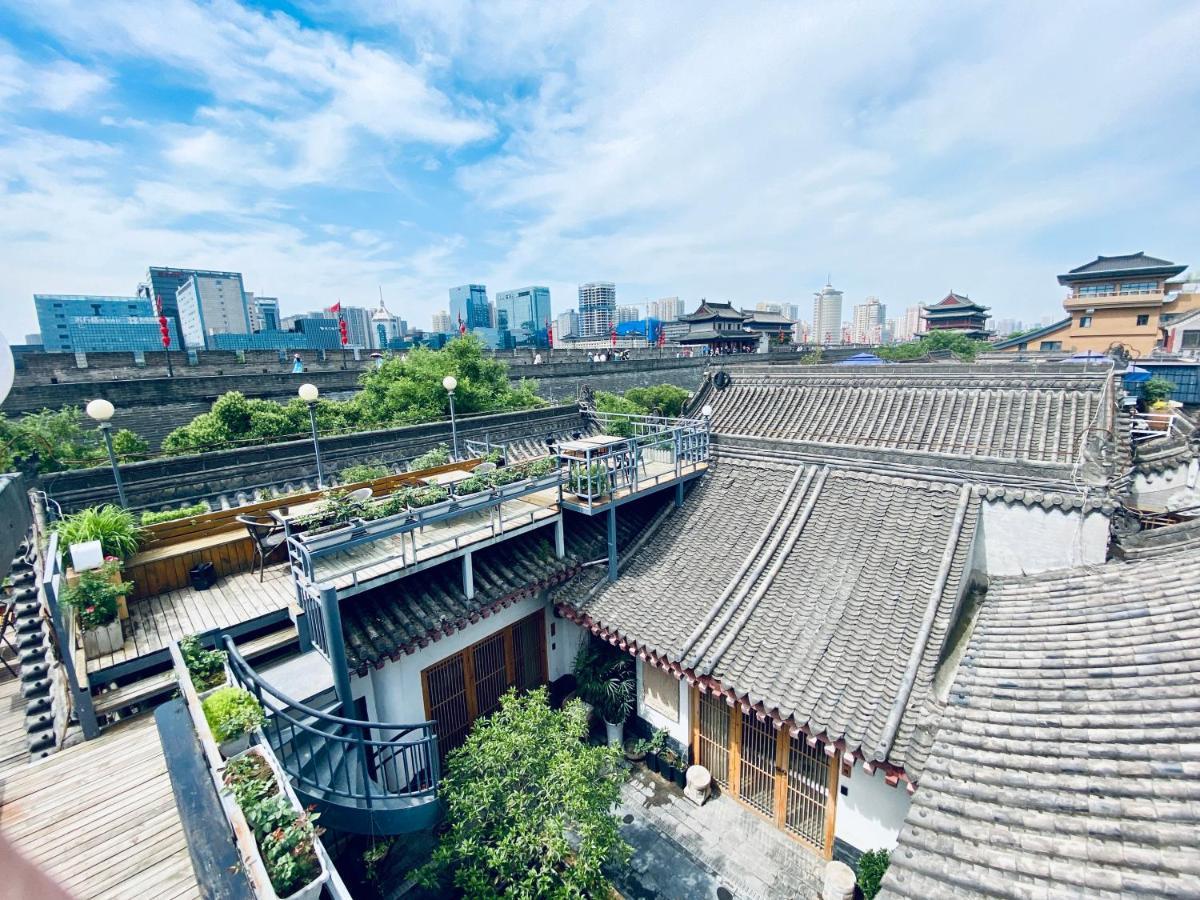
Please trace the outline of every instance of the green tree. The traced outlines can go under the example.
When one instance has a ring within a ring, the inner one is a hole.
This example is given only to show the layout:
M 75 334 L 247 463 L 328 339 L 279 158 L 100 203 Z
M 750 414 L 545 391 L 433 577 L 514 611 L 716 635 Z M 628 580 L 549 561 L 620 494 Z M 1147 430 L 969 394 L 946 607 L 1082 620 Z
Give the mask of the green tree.
M 550 709 L 544 687 L 523 696 L 511 691 L 502 698 L 500 709 L 488 718 L 477 721 L 465 744 L 450 754 L 447 775 L 442 786 L 449 827 L 429 863 L 419 872 L 419 881 L 431 888 L 451 883 L 468 897 L 578 898 L 607 896 L 606 864 L 625 865 L 631 850 L 620 836 L 613 810 L 620 795 L 619 754 L 614 748 L 586 744 L 586 717 L 581 705 L 573 702 L 563 712 Z
M 671 418 L 680 416 L 690 395 L 689 391 L 671 384 L 663 384 L 642 388 L 631 388 L 624 393 L 625 399 L 642 408 L 646 415 L 656 414 Z
M 107 460 L 107 451 L 94 424 L 87 420 L 79 407 L 65 405 L 59 410 L 44 409 L 13 420 L 0 413 L 0 471 L 22 470 L 31 473 L 46 473 L 105 464 Z M 129 429 L 121 429 L 113 433 L 114 452 L 122 462 L 139 458 L 148 451 L 148 444 Z
M 973 361 L 978 353 L 988 347 L 987 342 L 972 339 L 960 332 L 945 330 L 937 330 L 924 335 L 918 340 L 902 344 L 877 348 L 873 352 L 881 358 L 894 361 L 909 361 L 923 358 L 930 353 L 936 351 L 949 350 L 956 356 L 966 361 Z
M 618 414 L 605 427 L 606 433 L 620 437 L 632 437 L 634 433 L 633 423 L 629 416 L 645 415 L 643 407 L 620 395 L 605 391 L 595 391 L 595 402 L 597 411 Z

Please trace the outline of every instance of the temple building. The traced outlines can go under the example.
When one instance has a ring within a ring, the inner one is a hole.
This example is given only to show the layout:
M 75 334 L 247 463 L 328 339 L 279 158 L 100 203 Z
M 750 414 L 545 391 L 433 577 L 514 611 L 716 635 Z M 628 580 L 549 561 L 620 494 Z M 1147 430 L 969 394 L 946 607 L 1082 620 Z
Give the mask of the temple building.
M 984 339 L 992 333 L 986 328 L 989 307 L 978 304 L 965 295 L 961 295 L 952 291 L 938 303 L 922 307 L 922 316 L 926 332 L 945 330 L 961 332 L 974 339 Z

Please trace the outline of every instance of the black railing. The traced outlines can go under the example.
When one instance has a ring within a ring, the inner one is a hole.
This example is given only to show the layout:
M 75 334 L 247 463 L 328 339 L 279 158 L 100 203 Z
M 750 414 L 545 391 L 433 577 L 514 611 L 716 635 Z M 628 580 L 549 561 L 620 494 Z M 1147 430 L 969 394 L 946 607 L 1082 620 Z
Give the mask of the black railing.
M 435 797 L 440 776 L 437 740 L 433 721 L 409 725 L 348 719 L 306 705 L 284 695 L 264 680 L 243 660 L 230 637 L 225 638 L 229 669 L 234 680 L 258 699 L 268 715 L 263 730 L 279 761 L 298 791 L 328 803 L 366 810 L 394 809 L 416 800 Z

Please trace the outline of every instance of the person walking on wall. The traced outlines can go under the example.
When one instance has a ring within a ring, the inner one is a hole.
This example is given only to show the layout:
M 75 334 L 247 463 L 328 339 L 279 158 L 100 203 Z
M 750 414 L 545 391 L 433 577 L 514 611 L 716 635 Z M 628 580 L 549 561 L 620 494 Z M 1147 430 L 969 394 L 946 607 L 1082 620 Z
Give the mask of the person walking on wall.
M 295 374 L 302 374 L 304 371 L 304 365 L 301 357 L 299 353 L 294 353 L 292 373 Z

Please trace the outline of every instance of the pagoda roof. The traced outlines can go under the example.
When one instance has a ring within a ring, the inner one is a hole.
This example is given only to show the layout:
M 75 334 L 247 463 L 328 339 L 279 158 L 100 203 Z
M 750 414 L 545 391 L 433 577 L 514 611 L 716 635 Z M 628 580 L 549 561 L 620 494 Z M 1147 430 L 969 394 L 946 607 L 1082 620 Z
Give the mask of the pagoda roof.
M 921 307 L 925 312 L 937 315 L 944 314 L 970 312 L 985 312 L 991 308 L 971 301 L 967 295 L 960 295 L 952 291 L 947 296 L 937 303 Z
M 740 321 L 746 319 L 746 314 L 733 308 L 732 304 L 713 301 L 703 301 L 694 313 L 679 316 L 679 321 L 706 321 L 716 319 L 733 320 Z
M 1100 277 L 1132 276 L 1173 277 L 1185 271 L 1186 267 L 1163 259 L 1149 256 L 1142 251 L 1134 253 L 1109 257 L 1099 256 L 1093 261 L 1072 269 L 1068 273 L 1058 276 L 1059 283 L 1064 285 L 1091 280 Z
M 681 336 L 677 339 L 680 344 L 695 343 L 711 343 L 727 341 L 741 341 L 745 342 L 758 340 L 758 336 L 744 331 L 720 331 L 710 328 L 696 328 Z
M 771 325 L 790 326 L 794 324 L 794 320 L 780 313 L 766 311 L 752 310 L 742 310 L 747 325 Z

